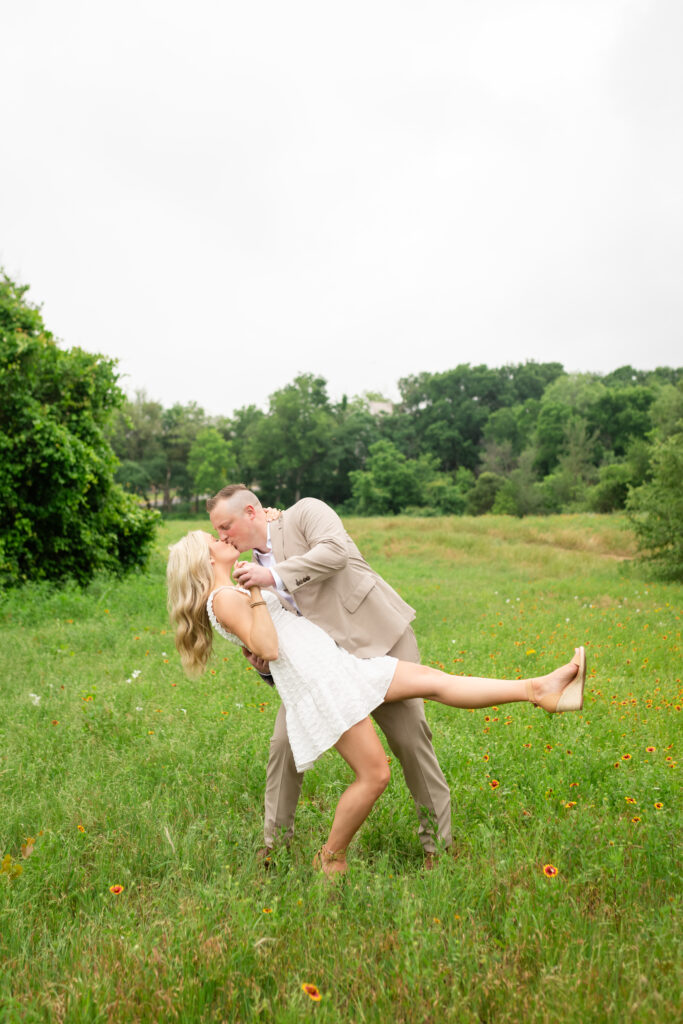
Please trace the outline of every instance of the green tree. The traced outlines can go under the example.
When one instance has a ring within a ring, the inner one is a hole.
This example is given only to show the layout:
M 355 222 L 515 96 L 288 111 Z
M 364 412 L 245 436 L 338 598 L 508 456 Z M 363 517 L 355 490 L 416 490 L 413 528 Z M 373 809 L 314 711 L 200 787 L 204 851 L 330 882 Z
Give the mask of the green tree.
M 12 585 L 30 579 L 75 580 L 84 585 L 100 569 L 120 574 L 144 563 L 154 536 L 155 514 L 144 509 L 113 480 L 117 459 L 104 433 L 111 414 L 123 401 L 113 361 L 77 349 L 61 349 L 44 325 L 39 309 L 26 300 L 27 287 L 19 287 L 3 274 L 0 278 L 0 581 Z
M 683 579 L 683 486 L 683 423 L 679 423 L 679 430 L 655 445 L 652 457 L 652 476 L 649 481 L 631 492 L 627 505 L 643 556 L 647 561 L 651 562 L 657 574 L 664 578 Z
M 107 436 L 120 462 L 115 478 L 127 490 L 154 501 L 163 489 L 166 478 L 166 462 L 162 443 L 164 410 L 161 404 L 150 399 L 144 391 L 137 391 L 133 399 L 125 401 L 121 408 L 115 410 L 107 429 Z
M 325 497 L 330 466 L 329 457 L 334 421 L 327 394 L 325 379 L 304 374 L 296 377 L 292 383 L 277 391 L 270 397 L 268 414 L 256 424 L 251 451 L 260 492 L 268 502 L 290 504 L 307 495 Z
M 351 472 L 352 500 L 355 511 L 362 515 L 396 514 L 410 506 L 421 507 L 427 505 L 429 500 L 428 485 L 435 482 L 438 475 L 436 459 L 432 456 L 423 456 L 416 460 L 409 460 L 388 440 L 382 439 L 371 446 L 365 469 Z
M 497 473 L 485 471 L 478 476 L 474 487 L 467 496 L 466 510 L 469 515 L 482 515 L 492 510 L 498 493 L 505 484 L 505 478 Z
M 198 432 L 189 452 L 188 461 L 188 470 L 193 483 L 194 490 L 197 495 L 213 495 L 228 482 L 235 482 L 237 475 L 237 463 L 230 444 L 215 427 L 205 427 Z
M 171 509 L 171 491 L 175 490 L 178 496 L 188 500 L 196 494 L 192 477 L 188 467 L 189 454 L 198 433 L 206 424 L 206 417 L 203 409 L 193 402 L 184 405 L 177 403 L 163 412 L 161 442 L 163 465 L 163 504 L 166 511 Z

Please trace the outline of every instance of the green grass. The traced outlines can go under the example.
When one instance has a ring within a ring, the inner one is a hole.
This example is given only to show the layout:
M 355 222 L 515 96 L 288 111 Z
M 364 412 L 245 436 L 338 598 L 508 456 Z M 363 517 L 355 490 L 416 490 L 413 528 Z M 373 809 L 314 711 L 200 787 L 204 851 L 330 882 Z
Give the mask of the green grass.
M 397 765 L 390 786 L 351 847 L 351 874 L 333 888 L 311 872 L 310 861 L 324 836 L 349 770 L 332 751 L 307 773 L 294 842 L 266 875 L 258 869 L 265 762 L 278 699 L 230 645 L 218 642 L 212 671 L 193 684 L 182 676 L 165 616 L 164 548 L 189 526 L 180 521 L 164 525 L 150 572 L 121 583 L 97 582 L 86 592 L 30 587 L 2 598 L 0 768 L 0 1022 L 271 1021 L 437 1022 L 657 1021 L 677 1018 L 680 993 L 676 940 L 680 906 L 677 748 L 681 700 L 681 586 L 652 583 L 628 562 L 635 544 L 621 517 L 566 516 L 516 521 L 509 518 L 348 520 L 347 526 L 370 561 L 413 605 L 424 660 L 465 674 L 514 676 L 539 673 L 567 659 L 576 643 L 587 644 L 590 677 L 583 714 L 550 717 L 526 705 L 474 713 L 427 705 L 437 754 L 452 788 L 456 859 L 443 858 L 434 872 L 424 873 L 414 811 Z M 315 1005 L 300 988 L 305 981 L 318 985 L 323 998 Z M 548 862 L 559 868 L 555 879 L 542 873 Z

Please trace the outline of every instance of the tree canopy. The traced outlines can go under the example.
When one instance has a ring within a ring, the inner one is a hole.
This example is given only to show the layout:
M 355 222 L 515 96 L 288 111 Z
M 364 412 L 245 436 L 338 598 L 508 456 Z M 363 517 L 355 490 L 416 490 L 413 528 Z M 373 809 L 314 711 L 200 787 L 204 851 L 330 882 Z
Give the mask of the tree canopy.
M 104 433 L 112 412 L 124 401 L 112 360 L 77 349 L 62 349 L 45 326 L 39 309 L 26 300 L 27 287 L 19 287 L 4 274 L 0 275 L 0 581 L 5 585 L 36 579 L 89 581 L 95 572 L 105 570 L 121 574 L 143 563 L 153 538 L 155 514 L 140 507 L 138 500 L 113 481 L 118 459 Z

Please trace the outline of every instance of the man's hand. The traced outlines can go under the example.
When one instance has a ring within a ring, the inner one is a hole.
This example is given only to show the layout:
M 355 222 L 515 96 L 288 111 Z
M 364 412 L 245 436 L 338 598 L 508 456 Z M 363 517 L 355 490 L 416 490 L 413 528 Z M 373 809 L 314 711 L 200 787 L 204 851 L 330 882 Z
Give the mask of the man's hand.
M 255 586 L 262 587 L 270 587 L 274 586 L 274 579 L 269 569 L 254 562 L 243 561 L 239 561 L 235 563 L 233 571 L 233 576 L 239 585 L 248 588 Z
M 254 668 L 262 675 L 270 675 L 270 665 L 268 661 L 257 656 L 247 649 L 248 648 L 243 647 L 242 652 L 245 657 Z

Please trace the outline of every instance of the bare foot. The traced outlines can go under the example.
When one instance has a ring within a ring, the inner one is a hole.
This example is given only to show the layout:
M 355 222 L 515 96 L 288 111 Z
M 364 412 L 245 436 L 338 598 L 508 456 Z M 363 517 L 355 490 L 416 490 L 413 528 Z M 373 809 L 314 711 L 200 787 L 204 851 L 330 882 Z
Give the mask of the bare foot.
M 536 704 L 545 696 L 559 694 L 575 679 L 580 668 L 578 648 L 571 662 L 559 668 L 544 676 L 531 679 L 532 686 L 533 700 Z

